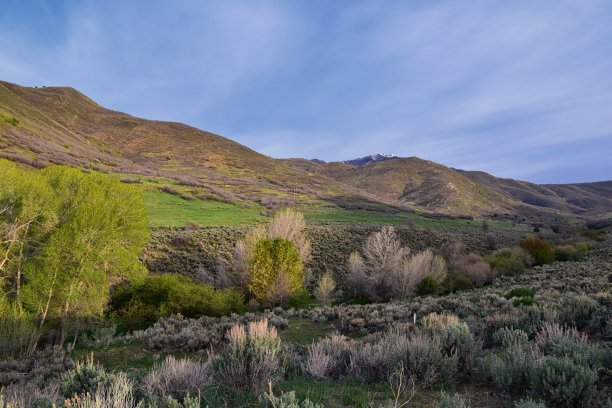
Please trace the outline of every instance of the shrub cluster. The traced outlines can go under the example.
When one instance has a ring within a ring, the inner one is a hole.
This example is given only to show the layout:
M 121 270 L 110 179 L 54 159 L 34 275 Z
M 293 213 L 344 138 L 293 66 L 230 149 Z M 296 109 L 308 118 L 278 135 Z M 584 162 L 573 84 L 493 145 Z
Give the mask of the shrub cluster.
M 172 314 L 181 314 L 186 317 L 219 316 L 235 313 L 244 312 L 246 308 L 242 293 L 235 289 L 215 289 L 208 285 L 197 283 L 184 276 L 172 274 L 150 276 L 140 283 L 127 284 L 116 287 L 111 296 L 110 307 L 112 311 L 117 313 L 122 323 L 129 329 L 137 328 L 154 323 L 161 317 L 166 317 Z

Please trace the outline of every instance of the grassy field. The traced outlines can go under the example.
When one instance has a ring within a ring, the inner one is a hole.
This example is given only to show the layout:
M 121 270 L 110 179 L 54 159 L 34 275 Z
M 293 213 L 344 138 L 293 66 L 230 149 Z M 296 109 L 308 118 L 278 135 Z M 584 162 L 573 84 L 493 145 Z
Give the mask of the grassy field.
M 156 189 L 146 188 L 144 194 L 151 227 L 182 227 L 190 221 L 194 221 L 203 226 L 229 226 L 251 224 L 264 221 L 268 218 L 260 214 L 265 208 L 252 202 L 248 206 L 229 204 L 211 200 L 185 199 L 177 195 L 169 194 Z M 427 218 L 416 213 L 410 212 L 381 212 L 361 210 L 349 210 L 337 207 L 331 207 L 319 204 L 305 206 L 297 209 L 303 212 L 307 221 L 314 222 L 353 222 L 379 224 L 404 225 L 408 223 L 413 223 L 421 227 L 443 227 L 480 225 L 480 221 L 474 220 L 450 219 L 439 220 Z M 493 228 L 512 228 L 511 222 L 502 222 L 490 221 L 489 226 Z
M 149 217 L 149 223 L 151 227 L 181 227 L 190 221 L 194 221 L 203 226 L 220 225 L 225 225 L 229 226 L 245 224 L 254 224 L 267 218 L 261 215 L 262 207 L 255 205 L 244 208 L 240 206 L 218 202 L 219 201 L 186 200 L 178 196 L 155 190 L 146 190 L 144 194 Z

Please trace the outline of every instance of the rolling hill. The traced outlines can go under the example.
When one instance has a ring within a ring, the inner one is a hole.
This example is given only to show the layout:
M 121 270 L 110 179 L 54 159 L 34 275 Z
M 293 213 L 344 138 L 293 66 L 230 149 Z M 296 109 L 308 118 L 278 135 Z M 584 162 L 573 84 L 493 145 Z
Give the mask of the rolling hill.
M 258 153 L 229 139 L 179 123 L 146 120 L 104 108 L 74 89 L 62 87 L 28 88 L 0 81 L 0 114 L 9 118 L 16 118 L 18 124 L 0 123 L 0 156 L 39 167 L 55 164 L 67 164 L 99 171 L 173 178 L 187 184 L 212 187 L 215 191 L 223 188 L 250 200 L 258 200 L 267 195 L 302 195 L 324 198 L 347 197 L 359 200 L 367 194 L 323 176 L 307 177 L 304 172 L 288 166 L 282 162 Z
M 612 182 L 560 185 L 538 185 L 521 181 L 497 178 L 486 173 L 454 170 L 446 166 L 414 157 L 404 158 L 376 155 L 352 161 L 327 163 L 317 160 L 293 159 L 277 160 L 256 152 L 227 138 L 179 123 L 147 120 L 104 108 L 73 88 L 61 87 L 30 88 L 0 81 L 0 156 L 36 167 L 64 164 L 131 177 L 138 175 L 154 178 L 173 179 L 180 185 L 193 186 L 210 191 L 209 197 L 221 199 L 229 193 L 249 202 L 262 202 L 271 198 L 289 199 L 296 203 L 326 202 L 328 206 L 396 212 L 403 209 L 459 216 L 465 215 L 509 218 L 532 222 L 539 219 L 551 220 L 564 216 L 595 218 L 609 216 L 612 212 Z

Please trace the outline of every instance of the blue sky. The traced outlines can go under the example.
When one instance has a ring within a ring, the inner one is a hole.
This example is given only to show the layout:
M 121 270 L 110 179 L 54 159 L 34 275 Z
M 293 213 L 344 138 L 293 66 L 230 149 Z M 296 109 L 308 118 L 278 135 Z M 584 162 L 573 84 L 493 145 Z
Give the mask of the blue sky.
M 573 182 L 612 179 L 612 1 L 504 1 L 326 1 L 203 1 L 199 0 L 83 1 L 4 0 L 0 17 L 0 79 L 27 85 L 70 85 L 107 107 L 146 118 L 179 121 L 226 136 L 272 157 L 300 157 L 339 161 L 378 152 L 420 157 L 458 168 L 484 170 L 498 176 L 541 182 Z

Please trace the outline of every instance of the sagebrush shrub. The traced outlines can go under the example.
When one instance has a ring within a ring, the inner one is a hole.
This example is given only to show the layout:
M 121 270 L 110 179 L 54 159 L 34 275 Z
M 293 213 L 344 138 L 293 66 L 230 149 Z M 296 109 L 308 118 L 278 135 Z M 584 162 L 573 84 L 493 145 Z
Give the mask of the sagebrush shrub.
M 463 396 L 457 393 L 449 394 L 443 392 L 441 398 L 434 404 L 434 408 L 469 408 L 470 406 L 469 404 Z
M 348 373 L 351 363 L 351 354 L 354 348 L 353 344 L 344 336 L 332 335 L 317 342 L 308 347 L 308 353 L 304 365 L 305 371 L 310 375 L 316 378 L 332 378 L 337 379 L 343 377 Z
M 493 334 L 493 340 L 496 344 L 500 345 L 505 348 L 513 346 L 523 346 L 527 344 L 529 340 L 527 333 L 523 331 L 518 329 L 508 328 L 502 328 Z
M 245 390 L 256 392 L 260 392 L 266 389 L 268 382 L 277 380 L 282 376 L 283 370 L 280 359 L 281 343 L 275 328 L 269 327 L 267 319 L 254 323 L 249 323 L 248 328 L 240 324 L 232 327 L 228 332 L 229 343 L 223 352 L 213 360 L 213 377 L 217 383 L 234 391 Z
M 202 363 L 186 359 L 177 359 L 172 356 L 168 356 L 163 362 L 148 373 L 143 380 L 145 390 L 149 394 L 164 399 L 167 395 L 182 402 L 189 395 L 198 395 L 202 388 L 210 383 L 211 377 L 210 363 Z
M 511 345 L 498 354 L 490 354 L 483 362 L 483 373 L 494 382 L 497 387 L 511 394 L 520 394 L 529 388 L 535 373 L 536 367 L 536 362 L 531 350 L 524 345 Z
M 543 362 L 535 366 L 535 370 L 532 376 L 530 385 L 532 394 L 541 397 L 557 406 L 572 407 L 578 406 L 583 403 L 590 401 L 595 392 L 595 382 L 598 376 L 588 367 L 576 364 L 570 359 L 565 357 L 561 358 L 555 357 L 546 357 Z
M 64 401 L 64 408 L 135 408 L 140 405 L 136 403 L 133 390 L 134 386 L 133 382 L 129 379 L 125 373 L 117 373 L 110 380 L 99 385 L 93 392 L 89 392 L 74 396 Z
M 562 262 L 569 261 L 579 261 L 583 260 L 585 256 L 588 249 L 585 245 L 577 244 L 566 244 L 555 247 L 555 259 Z
M 559 314 L 559 320 L 563 323 L 575 326 L 580 330 L 582 330 L 589 326 L 591 320 L 598 307 L 597 301 L 586 295 L 569 295 L 563 297 L 561 301 L 561 308 Z
M 516 401 L 514 407 L 517 408 L 546 408 L 546 405 L 542 402 L 538 402 L 534 401 L 531 399 L 522 399 L 518 401 Z
M 269 392 L 259 396 L 258 400 L 260 408 L 323 408 L 323 405 L 314 403 L 308 399 L 302 400 L 300 401 L 297 397 L 294 391 L 284 392 L 277 396 L 270 390 Z
M 103 367 L 96 364 L 90 359 L 85 362 L 78 362 L 75 368 L 64 375 L 61 386 L 61 392 L 66 399 L 85 394 L 93 395 L 100 385 L 109 385 L 115 376 L 106 372 Z

